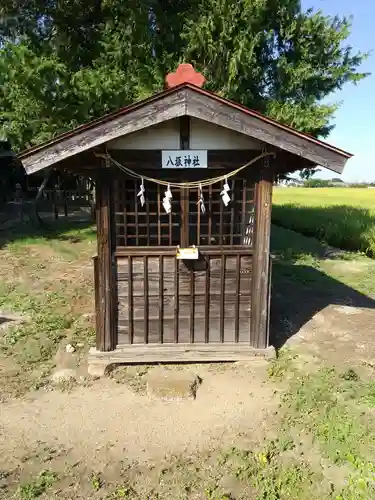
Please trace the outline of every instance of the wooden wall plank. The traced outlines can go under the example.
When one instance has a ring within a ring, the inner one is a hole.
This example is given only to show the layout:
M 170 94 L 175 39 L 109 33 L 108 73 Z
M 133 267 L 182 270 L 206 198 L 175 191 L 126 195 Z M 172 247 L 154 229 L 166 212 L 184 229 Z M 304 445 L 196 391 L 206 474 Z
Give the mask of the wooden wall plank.
M 224 331 L 225 311 L 225 281 L 227 277 L 226 272 L 226 256 L 222 254 L 221 258 L 221 262 L 220 283 L 220 342 L 224 342 Z M 212 293 L 211 296 L 212 299 Z
M 148 268 L 148 261 L 149 257 L 148 256 L 144 256 L 144 266 L 143 264 L 144 272 L 143 282 L 144 294 L 144 298 L 143 296 L 144 302 L 144 343 L 148 344 L 149 326 L 149 299 Z
M 190 321 L 189 319 L 190 327 L 190 343 L 194 343 L 194 332 L 195 324 L 194 326 L 195 318 L 195 298 L 196 300 L 195 293 L 195 278 L 193 270 L 191 270 L 190 273 L 190 295 L 189 299 L 190 305 Z
M 205 306 L 204 314 L 205 320 L 204 328 L 205 334 L 205 342 L 208 343 L 209 341 L 210 316 L 210 265 L 207 265 L 205 277 L 205 296 L 204 294 Z
M 159 302 L 158 307 L 159 305 L 159 342 L 162 343 L 164 342 L 163 331 L 164 307 L 164 270 L 163 255 L 160 255 L 159 260 Z M 152 316 L 151 312 L 150 311 L 150 316 Z
M 243 248 L 237 250 L 237 255 L 233 255 L 233 249 L 221 249 L 221 253 L 204 256 L 202 262 L 186 263 L 178 260 L 172 255 L 151 252 L 146 256 L 137 256 L 130 247 L 128 251 L 131 257 L 131 267 L 129 257 L 122 256 L 117 258 L 118 278 L 118 305 L 119 331 L 124 335 L 122 339 L 134 343 L 145 342 L 156 343 L 173 342 L 177 344 L 183 342 L 240 342 L 246 340 L 250 343 L 250 321 L 252 302 L 251 294 L 252 256 L 250 252 L 245 252 Z M 132 298 L 129 302 L 128 293 L 132 293 Z M 133 324 L 128 323 L 132 317 Z M 130 316 L 129 307 L 133 310 Z M 208 259 L 207 265 L 204 259 Z
M 219 292 L 215 295 L 211 295 L 210 300 L 210 307 L 208 317 L 216 318 L 220 318 L 222 306 L 224 309 L 224 317 L 233 320 L 237 317 L 245 318 L 249 316 L 251 308 L 251 294 L 239 296 L 235 294 L 225 294 L 224 300 Z M 149 322 L 156 321 L 159 325 L 160 315 L 160 307 L 163 306 L 163 319 L 174 319 L 174 298 L 172 295 L 164 296 L 162 302 L 157 295 L 148 297 Z M 191 325 L 192 312 L 192 301 L 190 295 L 180 296 L 179 305 L 179 315 L 180 323 L 183 321 Z M 139 320 L 144 319 L 145 312 L 144 311 L 145 304 L 143 296 L 134 296 L 132 302 L 132 307 L 130 308 L 134 320 Z M 201 318 L 206 318 L 206 294 L 194 295 L 194 317 Z M 125 321 L 129 321 L 129 302 L 126 297 L 119 298 L 118 311 L 119 318 Z
M 179 338 L 179 296 L 180 298 L 179 291 L 179 262 L 176 258 L 174 261 L 174 313 L 173 328 L 174 342 L 178 344 Z
M 128 258 L 128 276 L 127 280 L 128 300 L 128 315 L 129 337 L 129 343 L 131 344 L 133 343 L 134 325 L 133 327 L 134 313 L 133 309 L 134 307 L 133 282 L 133 257 L 130 255 Z M 119 314 L 120 317 L 120 311 Z
M 235 302 L 234 316 L 235 322 L 234 326 L 235 334 L 235 342 L 238 342 L 239 338 L 239 328 L 240 306 L 240 282 L 241 274 L 240 276 L 241 266 L 241 256 L 237 254 L 236 261 L 236 269 Z

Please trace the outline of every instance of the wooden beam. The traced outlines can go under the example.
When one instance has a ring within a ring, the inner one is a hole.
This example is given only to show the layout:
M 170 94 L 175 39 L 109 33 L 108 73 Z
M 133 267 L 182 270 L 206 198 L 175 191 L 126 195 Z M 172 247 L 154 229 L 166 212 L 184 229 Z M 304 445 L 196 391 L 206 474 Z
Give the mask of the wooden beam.
M 257 348 L 267 348 L 269 340 L 268 322 L 269 316 L 269 283 L 270 261 L 270 239 L 271 225 L 272 191 L 274 174 L 270 166 L 269 156 L 263 159 L 263 167 L 260 171 L 255 190 L 255 210 L 254 233 L 253 260 L 252 291 L 251 323 L 250 342 L 251 346 Z
M 114 350 L 117 342 L 117 291 L 115 275 L 114 240 L 113 230 L 114 226 L 112 215 L 112 183 L 109 169 L 103 168 L 98 177 L 96 184 L 96 203 L 97 211 L 96 215 L 97 227 L 97 281 L 96 285 L 99 289 L 96 291 L 97 303 L 96 305 L 97 317 L 96 346 L 99 351 L 109 351 Z
M 94 365 L 99 364 L 108 365 L 119 363 L 146 363 L 169 362 L 190 362 L 229 361 L 243 361 L 252 360 L 257 357 L 270 358 L 275 357 L 275 350 L 271 346 L 267 349 L 256 349 L 244 343 L 236 343 L 180 344 L 149 344 L 145 345 L 139 344 L 118 346 L 115 351 L 106 353 L 91 348 L 88 357 L 88 363 Z

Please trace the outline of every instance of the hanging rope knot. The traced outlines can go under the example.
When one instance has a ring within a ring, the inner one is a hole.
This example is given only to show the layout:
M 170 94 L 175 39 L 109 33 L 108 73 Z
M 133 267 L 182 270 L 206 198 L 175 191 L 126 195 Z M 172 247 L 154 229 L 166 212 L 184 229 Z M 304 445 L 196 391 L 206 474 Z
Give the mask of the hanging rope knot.
M 199 187 L 200 193 L 200 197 L 197 204 L 200 205 L 200 209 L 203 215 L 204 214 L 206 213 L 206 209 L 204 203 L 204 199 L 202 186 L 200 183 Z
M 225 178 L 225 183 L 221 192 L 220 191 L 220 195 L 225 206 L 229 206 L 228 205 L 231 200 L 230 196 L 229 195 L 230 188 L 227 181 L 227 178 Z
M 141 184 L 140 189 L 137 195 L 137 197 L 139 197 L 141 205 L 143 208 L 145 201 L 145 197 L 144 195 L 145 191 L 144 184 L 144 180 L 142 177 L 141 182 Z
M 172 194 L 170 189 L 170 185 L 168 183 L 167 190 L 165 191 L 165 195 L 163 199 L 163 206 L 167 214 L 171 213 L 171 211 L 172 205 L 171 207 Z

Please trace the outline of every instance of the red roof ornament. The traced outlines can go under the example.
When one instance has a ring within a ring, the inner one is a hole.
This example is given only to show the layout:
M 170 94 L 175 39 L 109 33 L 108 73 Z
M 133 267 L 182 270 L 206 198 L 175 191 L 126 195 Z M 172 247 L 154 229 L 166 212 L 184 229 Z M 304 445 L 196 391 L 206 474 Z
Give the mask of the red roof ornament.
M 199 87 L 202 87 L 206 80 L 204 76 L 200 73 L 196 71 L 191 64 L 180 64 L 177 69 L 175 73 L 170 73 L 165 77 L 166 88 L 171 88 L 184 83 L 189 83 Z

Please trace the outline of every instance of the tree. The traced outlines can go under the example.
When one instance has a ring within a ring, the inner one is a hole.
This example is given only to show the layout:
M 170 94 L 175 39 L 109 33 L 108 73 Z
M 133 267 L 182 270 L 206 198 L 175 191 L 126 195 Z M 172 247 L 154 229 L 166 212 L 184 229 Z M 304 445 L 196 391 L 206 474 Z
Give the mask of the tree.
M 304 169 L 299 172 L 299 177 L 300 175 L 301 180 L 307 181 L 310 180 L 313 175 L 321 171 L 322 170 L 317 168 L 315 169 Z
M 321 12 L 303 11 L 299 0 L 207 0 L 186 2 L 182 0 L 132 0 L 128 3 L 117 0 L 98 0 L 91 2 L 80 0 L 3 0 L 0 11 L 0 125 L 18 149 L 41 142 L 71 127 L 136 100 L 162 88 L 165 74 L 175 68 L 179 62 L 191 62 L 206 75 L 208 88 L 314 136 L 326 137 L 332 126 L 330 122 L 338 104 L 326 105 L 322 99 L 349 82 L 358 83 L 365 75 L 357 70 L 366 55 L 354 52 L 345 43 L 350 31 L 350 20 L 324 16 Z

